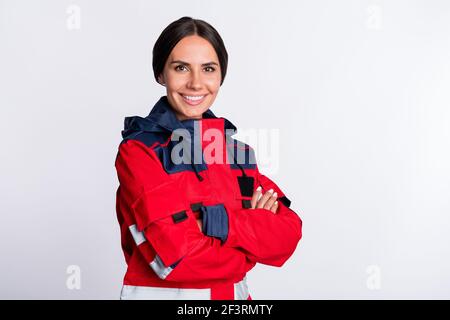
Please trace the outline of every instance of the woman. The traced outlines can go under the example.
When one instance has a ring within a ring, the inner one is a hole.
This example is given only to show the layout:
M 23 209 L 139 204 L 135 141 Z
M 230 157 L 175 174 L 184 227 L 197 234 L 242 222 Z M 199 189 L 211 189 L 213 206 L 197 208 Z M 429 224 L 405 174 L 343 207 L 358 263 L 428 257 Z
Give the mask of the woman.
M 117 193 L 117 215 L 121 228 L 122 246 L 128 267 L 121 292 L 121 299 L 251 299 L 246 282 L 246 273 L 259 263 L 280 267 L 292 255 L 301 237 L 302 222 L 295 212 L 289 209 L 290 202 L 277 185 L 258 171 L 253 151 L 248 145 L 239 142 L 230 136 L 237 130 L 229 120 L 215 116 L 210 109 L 225 78 L 228 58 L 222 39 L 215 29 L 205 21 L 184 17 L 168 25 L 156 42 L 153 51 L 153 68 L 156 81 L 166 87 L 166 96 L 161 97 L 147 117 L 127 117 L 115 164 L 120 184 Z

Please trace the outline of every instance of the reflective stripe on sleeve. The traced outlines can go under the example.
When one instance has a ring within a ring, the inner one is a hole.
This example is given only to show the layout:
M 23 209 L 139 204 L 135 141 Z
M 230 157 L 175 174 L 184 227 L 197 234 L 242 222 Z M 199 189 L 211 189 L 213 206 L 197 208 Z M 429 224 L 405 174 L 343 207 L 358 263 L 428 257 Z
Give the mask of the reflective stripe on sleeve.
M 146 241 L 146 239 L 143 232 L 138 231 L 136 224 L 134 224 L 128 227 L 137 246 Z
M 172 271 L 173 270 L 172 266 L 166 267 L 158 255 L 156 255 L 154 259 L 150 264 L 151 267 L 158 276 L 160 278 L 164 280 Z

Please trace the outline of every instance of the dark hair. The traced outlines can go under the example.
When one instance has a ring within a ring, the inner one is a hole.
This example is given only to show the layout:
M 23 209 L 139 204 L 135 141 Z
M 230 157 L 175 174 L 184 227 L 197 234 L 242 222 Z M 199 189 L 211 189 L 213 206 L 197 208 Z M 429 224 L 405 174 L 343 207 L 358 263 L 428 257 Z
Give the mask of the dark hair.
M 152 62 L 155 80 L 159 83 L 158 78 L 163 71 L 166 61 L 172 50 L 180 40 L 187 36 L 193 35 L 197 35 L 209 41 L 215 50 L 218 57 L 221 70 L 221 81 L 220 85 L 222 85 L 226 75 L 228 60 L 228 55 L 222 39 L 216 29 L 206 22 L 198 19 L 194 19 L 190 17 L 185 16 L 168 25 L 163 31 L 157 40 L 153 48 L 153 60 Z

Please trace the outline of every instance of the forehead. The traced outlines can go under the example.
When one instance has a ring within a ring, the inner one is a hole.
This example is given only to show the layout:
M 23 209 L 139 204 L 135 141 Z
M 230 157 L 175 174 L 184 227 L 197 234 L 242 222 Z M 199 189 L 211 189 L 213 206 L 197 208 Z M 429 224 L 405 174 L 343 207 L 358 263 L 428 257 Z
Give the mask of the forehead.
M 213 47 L 210 42 L 203 38 L 196 35 L 192 35 L 184 38 L 178 42 L 174 48 L 169 56 L 170 60 L 181 60 L 193 64 L 201 64 L 207 62 L 213 61 L 218 62 L 218 58 L 216 53 Z

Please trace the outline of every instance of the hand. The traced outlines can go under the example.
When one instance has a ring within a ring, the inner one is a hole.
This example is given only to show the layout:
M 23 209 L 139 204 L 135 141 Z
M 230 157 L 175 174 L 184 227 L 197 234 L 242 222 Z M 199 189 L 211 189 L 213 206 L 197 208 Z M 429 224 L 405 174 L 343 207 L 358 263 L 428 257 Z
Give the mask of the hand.
M 278 194 L 273 192 L 273 189 L 268 190 L 265 194 L 261 196 L 261 187 L 259 186 L 254 192 L 251 201 L 251 208 L 253 209 L 258 208 L 262 208 L 267 209 L 271 211 L 275 214 L 277 213 L 276 211 L 278 207 L 278 203 L 277 198 Z
M 197 224 L 201 232 L 202 232 L 202 223 L 203 225 L 202 220 L 201 218 L 197 219 L 196 220 Z

